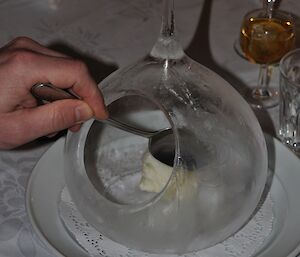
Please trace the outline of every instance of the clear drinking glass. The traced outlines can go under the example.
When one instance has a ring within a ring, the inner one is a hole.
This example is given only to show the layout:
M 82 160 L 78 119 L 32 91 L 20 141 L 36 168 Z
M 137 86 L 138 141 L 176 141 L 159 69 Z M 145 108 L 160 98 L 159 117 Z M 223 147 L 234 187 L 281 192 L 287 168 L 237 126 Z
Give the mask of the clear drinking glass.
M 294 151 L 300 156 L 300 49 L 295 49 L 284 56 L 281 61 L 279 66 L 280 70 L 280 125 L 279 134 L 283 142 L 285 143 Z
M 255 108 L 269 108 L 279 104 L 279 94 L 277 89 L 271 88 L 269 86 L 270 79 L 272 72 L 272 66 L 278 63 L 282 57 L 294 47 L 295 41 L 294 22 L 291 15 L 286 12 L 278 10 L 273 10 L 273 0 L 266 0 L 269 4 L 264 8 L 250 11 L 244 16 L 240 32 L 240 45 L 244 55 L 249 61 L 260 65 L 259 77 L 256 87 L 248 93 L 245 97 L 251 106 Z

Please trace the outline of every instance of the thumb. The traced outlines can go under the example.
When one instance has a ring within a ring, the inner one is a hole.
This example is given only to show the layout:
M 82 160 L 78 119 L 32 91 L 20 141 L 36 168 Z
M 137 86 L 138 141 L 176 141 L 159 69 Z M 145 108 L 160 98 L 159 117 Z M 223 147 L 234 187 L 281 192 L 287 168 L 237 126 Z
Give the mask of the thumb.
M 35 108 L 21 109 L 11 113 L 6 113 L 1 117 L 0 134 L 0 148 L 1 146 L 1 141 L 6 143 L 10 146 L 4 148 L 12 148 L 28 142 L 42 136 L 57 132 L 83 122 L 93 117 L 93 112 L 89 105 L 80 100 L 66 99 L 68 100 L 60 100 L 45 105 L 39 106 Z

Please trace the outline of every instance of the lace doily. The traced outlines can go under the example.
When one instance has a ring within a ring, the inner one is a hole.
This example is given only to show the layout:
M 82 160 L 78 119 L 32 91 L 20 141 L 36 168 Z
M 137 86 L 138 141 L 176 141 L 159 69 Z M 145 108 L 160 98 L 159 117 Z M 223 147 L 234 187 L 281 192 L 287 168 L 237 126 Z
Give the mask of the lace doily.
M 124 256 L 129 257 L 249 257 L 253 255 L 270 235 L 273 227 L 274 214 L 273 213 L 273 204 L 270 195 L 268 194 L 263 203 L 259 205 L 258 210 L 249 222 L 238 232 L 226 240 L 210 248 L 192 253 L 188 253 L 183 255 L 167 254 L 152 254 L 143 252 L 128 248 L 107 238 L 87 223 L 87 222 L 81 215 L 76 208 L 66 188 L 62 190 L 59 206 L 60 216 L 64 224 L 76 241 L 93 257 L 120 257 Z

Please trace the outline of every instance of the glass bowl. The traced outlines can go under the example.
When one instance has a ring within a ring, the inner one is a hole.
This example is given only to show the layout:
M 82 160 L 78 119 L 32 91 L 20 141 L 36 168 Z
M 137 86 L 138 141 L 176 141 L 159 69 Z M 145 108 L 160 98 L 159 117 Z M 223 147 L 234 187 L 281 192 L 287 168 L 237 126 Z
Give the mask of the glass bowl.
M 92 121 L 86 122 L 78 133 L 68 133 L 65 146 L 65 174 L 67 187 L 74 202 L 85 219 L 100 232 L 111 239 L 128 247 L 152 253 L 186 253 L 206 248 L 222 241 L 240 229 L 252 215 L 262 194 L 267 176 L 267 152 L 264 136 L 255 115 L 241 96 L 225 81 L 215 73 L 184 55 L 174 59 L 166 59 L 150 56 L 139 62 L 115 72 L 105 79 L 99 86 L 102 91 L 111 116 L 117 119 L 146 130 L 156 130 L 171 128 L 173 132 L 173 138 L 158 155 L 164 158 L 156 160 L 149 155 L 147 139 L 133 135 L 100 122 Z

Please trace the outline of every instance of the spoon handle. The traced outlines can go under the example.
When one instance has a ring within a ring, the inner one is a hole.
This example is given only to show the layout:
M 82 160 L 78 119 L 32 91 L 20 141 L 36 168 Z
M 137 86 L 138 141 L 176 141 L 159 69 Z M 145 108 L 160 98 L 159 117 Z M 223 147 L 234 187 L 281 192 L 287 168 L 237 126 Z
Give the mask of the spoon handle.
M 34 85 L 33 85 L 31 89 L 31 93 L 38 99 L 43 101 L 52 102 L 57 100 L 70 99 L 80 99 L 79 97 L 74 94 L 70 92 L 56 87 L 49 83 L 39 83 Z M 96 120 L 114 127 L 133 134 L 144 137 L 149 138 L 156 134 L 158 132 L 156 131 L 146 131 L 129 125 L 119 121 L 112 118 L 109 118 L 104 120 L 100 120 L 96 119 Z

